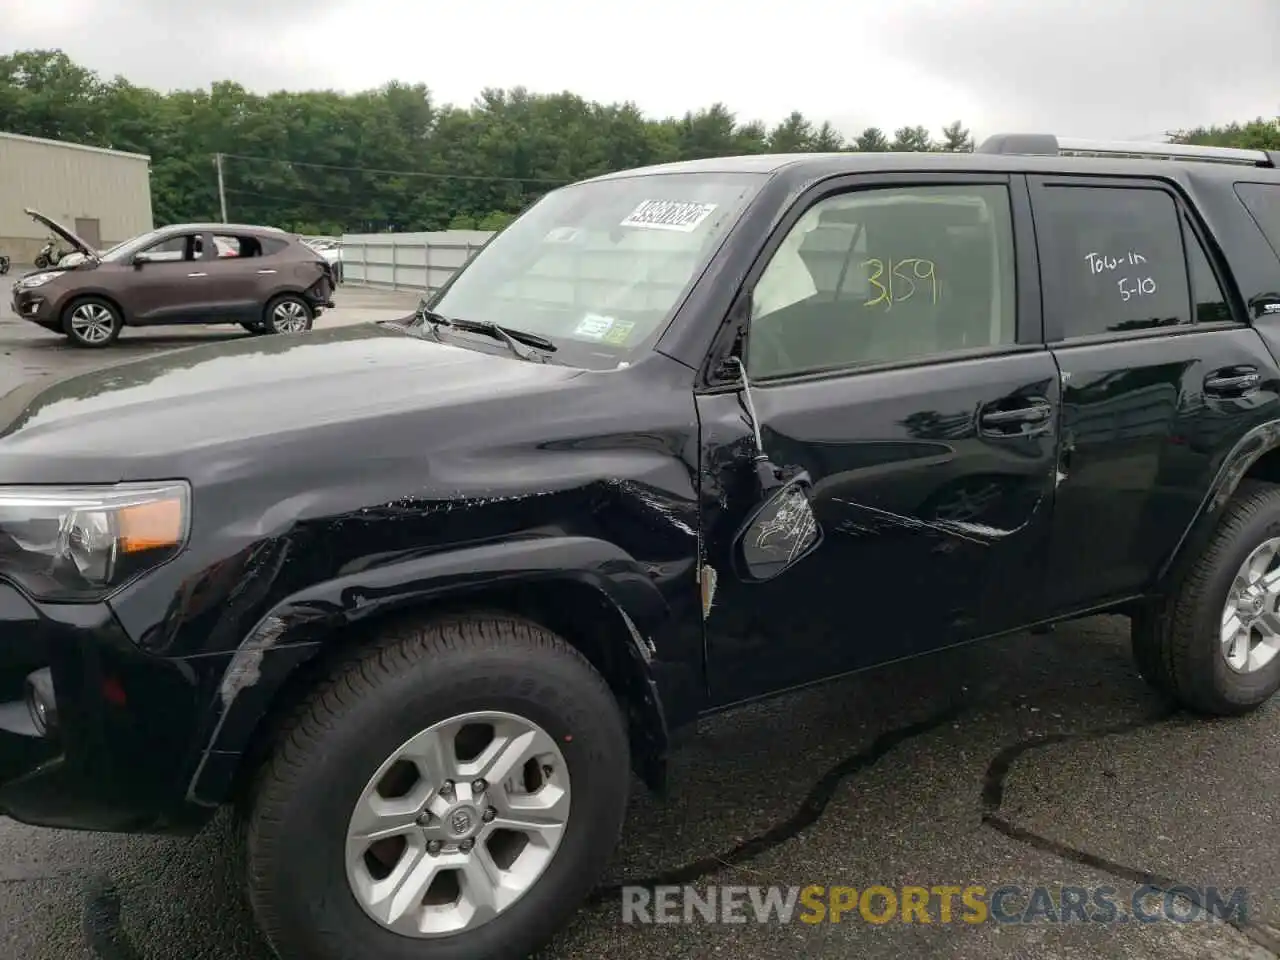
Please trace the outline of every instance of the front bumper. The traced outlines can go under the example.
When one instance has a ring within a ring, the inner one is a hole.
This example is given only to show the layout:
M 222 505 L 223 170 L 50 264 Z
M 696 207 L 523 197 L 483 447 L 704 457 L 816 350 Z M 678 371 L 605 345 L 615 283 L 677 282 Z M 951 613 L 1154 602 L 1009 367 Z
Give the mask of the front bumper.
M 16 281 L 12 288 L 11 305 L 15 316 L 38 324 L 49 329 L 57 329 L 58 321 L 56 305 L 52 299 L 47 296 L 43 288 L 21 288 Z
M 11 586 L 0 581 L 0 813 L 32 825 L 106 831 L 190 832 L 207 819 L 208 811 L 184 803 L 185 778 L 190 776 L 192 744 L 203 669 L 144 654 L 133 644 L 105 604 L 36 605 Z M 41 731 L 24 689 L 32 674 L 48 680 L 52 725 Z

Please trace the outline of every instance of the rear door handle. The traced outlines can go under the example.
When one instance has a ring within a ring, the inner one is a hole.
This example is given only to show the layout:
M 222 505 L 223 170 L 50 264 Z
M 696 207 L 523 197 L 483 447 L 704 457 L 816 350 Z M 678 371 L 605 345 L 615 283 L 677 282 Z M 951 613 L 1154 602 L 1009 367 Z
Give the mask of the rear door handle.
M 1041 398 L 1021 398 L 1021 405 L 1011 408 L 982 408 L 979 417 L 979 426 L 982 433 L 997 436 L 1028 436 L 1041 434 L 1048 430 L 1052 416 L 1052 407 L 1048 400 Z
M 1239 396 L 1249 393 L 1260 385 L 1262 379 L 1256 368 L 1248 366 L 1238 366 L 1215 371 L 1205 377 L 1203 384 L 1205 393 L 1218 396 Z
M 256 272 L 261 275 L 268 275 L 277 273 L 276 269 L 260 269 Z
M 195 272 L 187 274 L 189 278 L 195 278 L 206 277 L 208 273 L 200 272 Z

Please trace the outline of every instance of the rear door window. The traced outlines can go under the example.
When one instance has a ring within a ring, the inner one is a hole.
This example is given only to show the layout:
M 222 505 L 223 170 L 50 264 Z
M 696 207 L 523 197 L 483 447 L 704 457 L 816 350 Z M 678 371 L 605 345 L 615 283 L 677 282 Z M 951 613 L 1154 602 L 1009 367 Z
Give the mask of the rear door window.
M 213 238 L 218 258 L 247 258 L 260 257 L 271 251 L 264 251 L 264 245 L 257 237 L 246 235 L 215 234 Z
M 1280 257 L 1280 184 L 1238 183 L 1235 188 L 1237 195 L 1252 217 L 1278 257 Z
M 1034 195 L 1034 215 L 1042 267 L 1042 284 L 1049 340 L 1061 340 L 1231 320 L 1228 302 L 1201 242 L 1186 222 L 1172 194 L 1157 185 L 1099 186 L 1077 183 L 1045 183 Z

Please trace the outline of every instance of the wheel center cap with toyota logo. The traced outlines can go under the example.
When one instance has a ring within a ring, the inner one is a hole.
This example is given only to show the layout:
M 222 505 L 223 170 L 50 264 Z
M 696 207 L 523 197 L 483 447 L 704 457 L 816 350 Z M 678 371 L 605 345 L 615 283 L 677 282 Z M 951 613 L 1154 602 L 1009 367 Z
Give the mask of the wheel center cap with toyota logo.
M 1264 612 L 1264 602 L 1262 597 L 1254 594 L 1246 594 L 1240 598 L 1238 605 L 1239 611 L 1248 619 L 1256 618 Z
M 468 808 L 458 808 L 450 813 L 448 819 L 449 828 L 455 836 L 462 837 L 470 833 L 477 822 L 477 818 L 474 811 Z

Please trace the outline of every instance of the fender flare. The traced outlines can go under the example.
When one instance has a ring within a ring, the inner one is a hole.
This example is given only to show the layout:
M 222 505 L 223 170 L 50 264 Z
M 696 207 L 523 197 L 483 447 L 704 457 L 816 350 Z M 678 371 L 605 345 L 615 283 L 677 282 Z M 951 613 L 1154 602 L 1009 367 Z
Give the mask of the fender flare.
M 1157 574 L 1156 583 L 1162 588 L 1178 576 L 1195 557 L 1215 528 L 1223 510 L 1252 466 L 1265 455 L 1280 448 L 1280 420 L 1273 420 L 1252 427 L 1228 452 L 1195 514 Z
M 594 588 L 619 615 L 629 637 L 626 658 L 629 686 L 639 691 L 649 750 L 662 755 L 670 738 L 653 662 L 656 651 L 648 637 L 669 614 L 668 604 L 644 566 L 616 545 L 590 537 L 550 536 L 508 540 L 417 555 L 365 569 L 308 587 L 280 601 L 259 620 L 228 661 L 210 706 L 197 764 L 186 789 L 188 802 L 214 807 L 226 798 L 233 775 L 276 695 L 294 672 L 327 648 L 330 635 L 368 618 L 434 600 L 452 598 L 496 585 L 571 580 Z
M 115 294 L 97 286 L 89 286 L 69 292 L 58 302 L 57 318 L 60 323 L 68 306 L 76 300 L 86 297 L 92 297 L 104 300 L 112 304 L 120 314 L 122 324 L 131 326 L 134 318 L 132 313 L 126 309 Z

